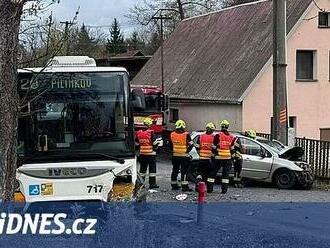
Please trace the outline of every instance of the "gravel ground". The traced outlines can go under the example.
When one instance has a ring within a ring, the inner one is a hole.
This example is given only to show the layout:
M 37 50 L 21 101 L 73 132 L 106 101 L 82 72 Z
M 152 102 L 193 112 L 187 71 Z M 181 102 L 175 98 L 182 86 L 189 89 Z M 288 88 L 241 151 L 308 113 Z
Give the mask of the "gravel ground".
M 214 202 L 223 201 L 226 202 L 330 202 L 330 192 L 326 190 L 319 190 L 315 189 L 311 190 L 280 190 L 272 186 L 272 185 L 256 183 L 250 183 L 242 189 L 238 189 L 231 186 L 226 195 L 220 194 L 220 185 L 216 185 L 213 193 L 207 195 L 207 202 Z M 148 202 L 169 202 L 176 201 L 175 196 L 182 193 L 181 191 L 172 191 L 170 184 L 170 175 L 172 167 L 171 162 L 164 158 L 159 158 L 157 162 L 157 184 L 161 187 L 155 192 L 149 192 L 148 198 Z M 191 202 L 196 201 L 197 196 L 197 192 L 188 192 L 186 202 Z M 194 184 L 190 183 L 190 187 L 194 189 Z

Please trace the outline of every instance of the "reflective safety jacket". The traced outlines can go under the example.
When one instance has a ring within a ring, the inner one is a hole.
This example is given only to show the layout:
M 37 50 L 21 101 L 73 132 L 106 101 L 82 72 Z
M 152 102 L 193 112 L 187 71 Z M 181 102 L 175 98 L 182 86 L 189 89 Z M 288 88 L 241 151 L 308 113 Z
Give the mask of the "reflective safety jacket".
M 144 130 L 139 130 L 137 133 L 137 138 L 140 148 L 140 154 L 143 155 L 156 155 L 156 153 L 153 149 L 153 145 L 152 138 L 153 131 L 152 130 L 148 130 L 142 131 Z
M 228 135 L 222 132 L 221 132 L 217 135 L 219 139 L 215 139 L 217 151 L 217 157 L 216 155 L 215 159 L 231 159 L 231 148 L 233 144 L 234 140 L 234 136 L 230 134 L 228 134 Z
M 188 144 L 187 138 L 188 134 L 187 132 L 183 132 L 181 133 L 174 131 L 173 131 L 170 136 L 171 142 L 173 146 L 173 156 L 187 157 L 189 156 L 188 151 L 188 146 L 192 145 L 190 144 Z
M 204 133 L 206 134 L 202 134 L 199 139 L 199 153 L 200 159 L 210 159 L 212 155 L 212 146 L 214 138 L 214 134 L 208 134 Z

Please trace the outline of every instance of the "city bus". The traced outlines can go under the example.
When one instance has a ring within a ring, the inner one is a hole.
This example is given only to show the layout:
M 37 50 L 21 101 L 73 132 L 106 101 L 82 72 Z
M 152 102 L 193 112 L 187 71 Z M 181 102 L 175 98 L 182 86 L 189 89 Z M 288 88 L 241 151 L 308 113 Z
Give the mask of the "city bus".
M 143 198 L 143 184 L 138 175 L 135 152 L 133 109 L 134 104 L 139 105 L 139 94 L 130 93 L 129 77 L 126 69 L 113 67 L 97 67 L 94 59 L 84 56 L 58 56 L 50 60 L 46 67 L 22 69 L 18 70 L 18 88 L 21 109 L 18 126 L 18 157 L 17 182 L 15 197 L 17 201 L 33 202 L 50 201 L 92 200 L 109 201 L 123 198 L 134 199 Z

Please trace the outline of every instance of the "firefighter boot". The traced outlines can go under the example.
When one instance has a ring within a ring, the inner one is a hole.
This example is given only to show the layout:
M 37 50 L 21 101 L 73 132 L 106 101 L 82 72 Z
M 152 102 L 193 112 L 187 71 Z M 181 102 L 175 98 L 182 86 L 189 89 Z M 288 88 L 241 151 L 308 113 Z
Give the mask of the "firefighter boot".
M 160 187 L 156 184 L 156 175 L 153 174 L 149 176 L 149 189 L 156 189 Z
M 182 181 L 182 191 L 184 192 L 188 192 L 193 191 L 193 190 L 189 188 L 189 186 L 188 182 L 184 181 L 183 183 Z
M 179 190 L 180 188 L 180 187 L 176 181 L 175 183 L 171 183 L 172 190 Z
M 213 188 L 215 181 L 216 180 L 212 178 L 208 178 L 207 181 L 207 193 L 212 193 L 213 192 Z
M 221 191 L 222 189 L 221 193 L 223 194 L 226 194 L 228 190 L 228 184 L 224 183 L 221 185 Z

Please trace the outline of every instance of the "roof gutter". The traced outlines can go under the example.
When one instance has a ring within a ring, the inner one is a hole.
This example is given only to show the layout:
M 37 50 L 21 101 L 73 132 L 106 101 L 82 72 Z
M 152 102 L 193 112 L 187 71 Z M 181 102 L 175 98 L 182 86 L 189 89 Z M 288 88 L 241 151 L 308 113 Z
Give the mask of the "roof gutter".
M 195 99 L 185 98 L 181 98 L 177 97 L 169 96 L 171 102 L 174 103 L 179 103 L 196 104 L 201 103 L 218 104 L 226 104 L 237 105 L 241 105 L 241 102 L 240 102 L 236 100 L 229 100 L 213 99 L 207 100 L 209 99 L 199 99 L 193 98 Z

